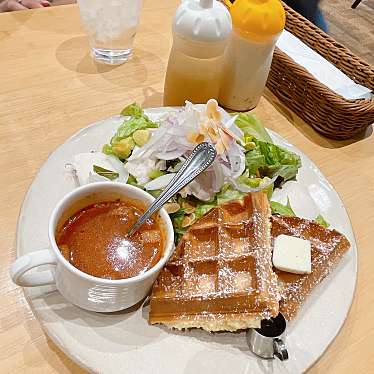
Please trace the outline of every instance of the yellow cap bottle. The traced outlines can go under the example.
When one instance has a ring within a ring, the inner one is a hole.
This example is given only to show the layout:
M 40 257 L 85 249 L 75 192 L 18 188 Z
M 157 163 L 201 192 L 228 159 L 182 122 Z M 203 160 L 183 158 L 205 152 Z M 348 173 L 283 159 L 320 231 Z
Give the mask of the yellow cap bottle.
M 230 8 L 230 12 L 235 32 L 248 40 L 261 42 L 271 40 L 278 35 L 284 29 L 285 23 L 285 12 L 280 0 L 236 0 Z
M 257 104 L 263 92 L 270 69 L 275 44 L 285 25 L 285 12 L 280 0 L 236 0 L 232 5 L 228 1 L 233 25 L 233 30 L 230 42 L 226 51 L 223 78 L 221 83 L 219 100 L 221 105 L 234 110 L 244 111 L 254 108 Z

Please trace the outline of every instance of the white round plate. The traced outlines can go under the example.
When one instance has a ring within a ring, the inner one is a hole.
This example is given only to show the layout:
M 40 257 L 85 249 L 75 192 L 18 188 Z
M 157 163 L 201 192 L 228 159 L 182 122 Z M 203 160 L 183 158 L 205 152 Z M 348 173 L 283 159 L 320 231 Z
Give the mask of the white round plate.
M 283 189 L 276 192 L 274 198 L 283 202 L 288 196 L 297 215 L 313 219 L 319 212 L 338 230 L 347 236 L 351 244 L 350 250 L 335 270 L 315 289 L 294 321 L 290 323 L 286 340 L 290 359 L 284 362 L 277 360 L 262 360 L 254 356 L 248 349 L 244 332 L 209 334 L 201 330 L 175 332 L 160 326 L 150 326 L 147 321 L 149 307 L 144 305 L 136 309 L 110 314 L 99 314 L 83 310 L 69 303 L 51 286 L 25 289 L 25 295 L 36 316 L 46 332 L 59 347 L 78 364 L 90 371 L 98 373 L 185 374 L 206 373 L 220 374 L 235 373 L 302 373 L 319 358 L 338 333 L 345 320 L 353 298 L 357 272 L 357 254 L 356 245 L 349 218 L 337 193 L 318 169 L 304 154 L 275 133 L 270 133 L 275 142 L 299 154 L 302 159 L 302 167 L 295 182 L 288 182 Z M 117 116 L 94 124 L 78 132 L 52 153 L 35 178 L 26 196 L 19 218 L 17 233 L 17 250 L 18 256 L 49 246 L 47 233 L 48 220 L 54 206 L 65 194 L 74 188 L 72 181 L 66 178 L 63 167 L 77 153 L 100 150 L 103 144 L 108 141 L 121 122 L 121 118 Z M 147 114 L 154 119 L 172 109 L 161 108 L 147 110 Z

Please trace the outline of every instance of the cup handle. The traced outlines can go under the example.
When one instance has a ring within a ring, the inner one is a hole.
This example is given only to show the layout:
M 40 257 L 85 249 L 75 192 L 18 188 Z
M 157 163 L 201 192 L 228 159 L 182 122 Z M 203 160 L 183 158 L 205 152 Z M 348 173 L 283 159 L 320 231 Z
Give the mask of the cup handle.
M 45 285 L 54 284 L 55 282 L 54 270 L 48 270 L 36 273 L 27 274 L 30 270 L 34 268 L 42 265 L 51 264 L 56 264 L 57 260 L 54 254 L 48 249 L 32 252 L 19 258 L 11 265 L 10 270 L 10 275 L 13 282 L 19 286 L 26 287 L 32 287 Z
M 281 339 L 277 338 L 276 338 L 274 339 L 273 340 L 273 345 L 274 355 L 282 361 L 287 360 L 289 358 L 287 349 L 285 344 Z

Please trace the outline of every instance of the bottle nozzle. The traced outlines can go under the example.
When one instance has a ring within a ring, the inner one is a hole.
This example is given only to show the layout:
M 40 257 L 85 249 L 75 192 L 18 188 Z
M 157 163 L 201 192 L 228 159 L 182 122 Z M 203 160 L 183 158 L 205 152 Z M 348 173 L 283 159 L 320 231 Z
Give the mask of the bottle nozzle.
M 200 0 L 200 6 L 203 8 L 212 8 L 213 6 L 213 0 Z

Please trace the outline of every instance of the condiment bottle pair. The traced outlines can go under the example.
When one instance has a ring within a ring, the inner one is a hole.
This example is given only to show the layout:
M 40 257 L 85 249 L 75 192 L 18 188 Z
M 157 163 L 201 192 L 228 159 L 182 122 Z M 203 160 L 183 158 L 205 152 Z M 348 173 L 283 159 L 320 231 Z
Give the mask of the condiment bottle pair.
M 184 105 L 185 99 L 197 103 L 204 103 L 211 98 L 217 99 L 221 105 L 229 109 L 240 111 L 250 110 L 256 106 L 263 92 L 270 69 L 275 44 L 285 24 L 285 12 L 279 0 L 236 0 L 233 4 L 226 0 L 229 11 L 219 2 L 215 0 L 184 0 L 178 9 L 173 23 L 173 45 L 169 60 L 165 83 L 164 100 L 164 105 Z

